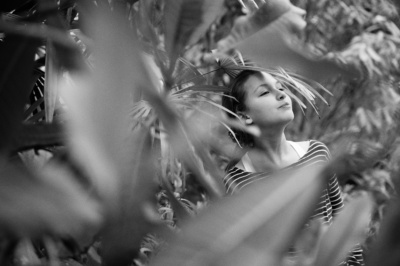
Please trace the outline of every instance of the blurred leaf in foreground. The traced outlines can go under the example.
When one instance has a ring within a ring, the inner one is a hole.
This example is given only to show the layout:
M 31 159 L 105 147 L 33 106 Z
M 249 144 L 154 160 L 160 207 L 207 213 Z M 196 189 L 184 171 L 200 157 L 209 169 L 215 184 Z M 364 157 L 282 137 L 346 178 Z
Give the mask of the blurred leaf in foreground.
M 192 44 L 199 40 L 214 20 L 219 13 L 221 13 L 223 1 L 219 0 L 177 0 L 166 3 L 164 12 L 165 16 L 165 46 L 166 50 L 169 54 L 171 62 L 170 69 L 173 70 L 173 67 L 180 53 L 182 53 L 187 45 Z
M 238 43 L 251 36 L 270 24 L 277 19 L 283 14 L 290 11 L 294 6 L 287 0 L 270 0 L 268 1 L 261 1 L 260 5 L 259 7 L 251 8 L 255 3 L 255 1 L 247 1 L 247 9 L 251 10 L 255 9 L 255 11 L 251 14 L 237 18 L 231 31 L 227 36 L 218 42 L 218 49 L 223 52 L 232 48 Z
M 400 264 L 400 254 L 398 251 L 400 246 L 399 235 L 400 208 L 399 205 L 400 203 L 398 199 L 394 199 L 391 203 L 386 214 L 385 218 L 383 219 L 379 234 L 375 242 L 371 247 L 366 263 L 367 266 L 379 265 L 384 266 L 394 266 Z
M 229 53 L 233 49 L 237 49 L 241 51 L 245 57 L 250 59 L 262 67 L 271 68 L 279 66 L 299 74 L 303 76 L 317 81 L 321 81 L 336 74 L 341 74 L 356 77 L 360 74 L 349 65 L 343 65 L 339 66 L 336 62 L 321 57 L 313 53 L 311 49 L 296 39 L 298 33 L 305 27 L 305 22 L 301 17 L 297 7 L 294 6 L 287 1 L 268 1 L 264 4 L 252 14 L 239 18 L 230 35 L 218 43 L 218 52 L 223 53 Z M 269 17 L 264 15 L 269 13 Z
M 293 242 L 295 237 L 309 218 L 319 197 L 326 180 L 318 169 L 312 168 L 294 173 L 287 172 L 267 179 L 235 196 L 221 200 L 213 205 L 183 227 L 177 238 L 171 240 L 169 248 L 159 254 L 150 265 L 186 265 L 273 265 L 278 264 Z M 300 177 L 303 182 L 298 182 Z
M 16 248 L 15 252 L 15 256 L 14 263 L 18 265 L 29 264 L 34 265 L 38 265 L 40 264 L 40 260 L 36 253 L 35 252 L 34 247 L 31 241 L 27 239 L 22 239 Z
M 152 155 L 148 128 L 140 127 L 133 130 L 129 109 L 136 100 L 134 96 L 137 91 L 151 87 L 152 83 L 143 82 L 143 66 L 134 33 L 123 18 L 118 9 L 111 11 L 105 6 L 93 7 L 87 2 L 81 2 L 81 7 L 85 16 L 90 24 L 86 25 L 88 35 L 93 37 L 94 43 L 94 72 L 72 73 L 70 83 L 65 86 L 63 91 L 69 108 L 70 120 L 68 127 L 70 134 L 69 143 L 76 161 L 90 176 L 94 187 L 105 209 L 106 220 L 102 233 L 102 265 L 129 265 L 140 248 L 142 237 L 153 228 L 156 215 L 155 199 L 155 161 Z
M 365 194 L 353 200 L 345 206 L 345 208 L 334 221 L 322 238 L 316 259 L 314 265 L 321 265 L 332 266 L 337 265 L 347 257 L 349 251 L 357 244 L 362 243 L 365 239 L 369 223 L 370 221 L 373 204 L 371 198 Z
M 243 54 L 246 57 L 257 63 L 263 67 L 269 68 L 279 66 L 294 72 L 307 78 L 320 82 L 329 77 L 339 74 L 347 75 L 357 77 L 358 73 L 349 67 L 345 69 L 334 62 L 317 56 L 311 52 L 308 48 L 295 39 L 293 35 L 287 30 L 287 25 L 288 17 L 283 16 L 268 27 L 263 29 L 254 35 L 243 41 L 236 46 Z
M 33 238 L 45 235 L 67 235 L 76 237 L 83 233 L 83 229 L 87 226 L 93 226 L 98 225 L 101 220 L 99 211 L 99 207 L 95 201 L 89 198 L 80 186 L 75 182 L 66 169 L 54 165 L 48 166 L 35 175 L 29 172 L 24 168 L 9 164 L 8 165 L 3 159 L 0 163 L 0 184 L 0 196 L 1 200 L 0 211 L 0 222 L 1 234 L 10 236 L 16 238 L 25 237 L 29 237 Z
M 130 123 L 128 115 L 130 105 L 133 100 L 132 93 L 136 83 L 132 65 L 136 63 L 134 42 L 132 42 L 132 33 L 125 31 L 126 24 L 118 17 L 105 7 L 99 7 L 91 6 L 89 1 L 81 1 L 82 16 L 86 16 L 89 25 L 84 25 L 88 28 L 89 36 L 93 36 L 94 44 L 93 51 L 95 60 L 94 71 L 71 72 L 62 79 L 63 83 L 61 91 L 68 107 L 69 122 L 66 127 L 69 133 L 68 143 L 75 160 L 82 169 L 87 172 L 92 181 L 94 187 L 106 204 L 114 204 L 120 188 L 120 179 L 130 171 L 129 163 L 132 143 L 127 144 L 132 134 L 129 129 Z
M 151 154 L 151 143 L 149 134 L 142 130 L 137 132 L 136 139 L 133 139 L 135 144 L 132 151 L 133 158 L 132 173 L 122 179 L 122 187 L 119 193 L 119 206 L 116 206 L 116 212 L 114 217 L 110 217 L 103 232 L 102 255 L 103 261 L 103 265 L 129 265 L 132 261 L 139 253 L 143 237 L 149 232 L 155 229 L 159 222 L 158 212 L 156 212 L 155 195 L 156 190 L 155 181 L 155 159 Z

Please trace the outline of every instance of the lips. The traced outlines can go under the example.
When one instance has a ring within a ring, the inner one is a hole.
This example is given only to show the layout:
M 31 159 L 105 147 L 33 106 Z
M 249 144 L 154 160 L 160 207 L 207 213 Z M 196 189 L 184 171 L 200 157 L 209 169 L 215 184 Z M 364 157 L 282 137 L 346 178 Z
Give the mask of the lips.
M 288 103 L 286 103 L 284 104 L 279 107 L 278 108 L 278 109 L 283 108 L 289 108 L 290 106 L 290 104 Z

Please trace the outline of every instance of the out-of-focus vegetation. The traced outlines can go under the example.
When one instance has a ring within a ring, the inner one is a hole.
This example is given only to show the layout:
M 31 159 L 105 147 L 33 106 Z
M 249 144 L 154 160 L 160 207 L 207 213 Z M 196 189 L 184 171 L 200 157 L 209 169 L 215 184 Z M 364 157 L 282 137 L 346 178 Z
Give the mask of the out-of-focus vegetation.
M 338 2 L 323 0 L 291 1 L 307 11 L 305 31 L 299 35 L 292 32 L 296 25 L 286 7 L 288 1 L 186 0 L 65 0 L 57 1 L 7 0 L 0 3 L 0 125 L 0 265 L 338 265 L 353 244 L 360 242 L 364 247 L 367 265 L 398 265 L 400 261 L 396 251 L 400 208 L 396 194 L 399 183 L 399 60 L 400 33 L 397 6 L 388 0 L 347 0 Z M 229 83 L 231 74 L 243 68 L 246 58 L 263 68 L 283 67 L 298 77 L 294 82 L 313 87 L 330 105 L 326 105 L 300 90 L 294 91 L 298 101 L 317 105 L 319 115 L 308 105 L 303 116 L 298 105 L 296 119 L 287 131 L 289 138 L 294 140 L 319 139 L 330 147 L 335 159 L 325 170 L 310 169 L 273 178 L 235 197 L 225 199 L 222 179 L 227 161 L 237 156 L 235 145 L 228 136 L 233 127 L 244 128 L 241 124 L 224 116 L 220 100 Z M 316 222 L 303 229 L 331 170 L 337 172 L 346 200 L 346 208 L 321 237 L 322 226 Z M 285 253 L 293 244 L 299 251 L 296 262 L 291 262 Z M 320 89 L 321 84 L 334 95 Z

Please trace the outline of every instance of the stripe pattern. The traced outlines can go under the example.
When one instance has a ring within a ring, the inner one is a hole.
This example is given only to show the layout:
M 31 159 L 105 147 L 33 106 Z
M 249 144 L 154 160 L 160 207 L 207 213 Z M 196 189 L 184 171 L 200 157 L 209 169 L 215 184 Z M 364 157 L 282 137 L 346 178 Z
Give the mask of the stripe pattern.
M 322 194 L 311 219 L 320 219 L 323 224 L 331 224 L 333 218 L 342 210 L 344 206 L 340 188 L 335 174 L 328 181 L 327 188 L 322 191 Z M 227 171 L 227 173 L 223 180 L 227 194 L 232 195 L 237 193 L 248 186 L 269 177 L 272 174 L 268 172 L 260 172 L 254 173 L 245 171 L 237 167 L 233 167 Z M 322 165 L 327 163 L 331 156 L 329 151 L 325 144 L 319 141 L 314 140 L 310 140 L 310 144 L 308 149 L 304 156 L 295 163 L 283 169 L 292 169 L 314 165 Z M 348 259 L 340 265 L 364 265 L 361 246 L 357 245 L 350 253 Z

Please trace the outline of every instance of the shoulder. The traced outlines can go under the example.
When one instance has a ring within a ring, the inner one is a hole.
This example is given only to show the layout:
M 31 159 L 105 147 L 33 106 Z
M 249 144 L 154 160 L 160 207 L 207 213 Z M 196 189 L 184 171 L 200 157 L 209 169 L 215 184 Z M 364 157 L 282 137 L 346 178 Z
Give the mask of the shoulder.
M 329 150 L 328 147 L 322 142 L 317 140 L 311 139 L 312 140 L 303 141 L 293 142 L 291 143 L 295 143 L 299 146 L 304 150 L 306 151 L 310 149 L 315 148 L 326 150 L 330 151 Z
M 322 142 L 317 140 L 310 139 L 312 140 L 303 141 L 293 142 L 291 143 L 294 143 L 302 149 L 302 150 L 307 151 L 318 149 L 319 150 L 325 150 L 329 152 L 329 151 L 328 147 Z
M 329 150 L 327 146 L 323 142 L 316 140 L 311 139 L 310 141 L 309 139 L 310 148 L 313 147 L 319 147 L 320 149 L 324 149 Z
M 237 186 L 236 182 L 241 179 L 248 174 L 242 170 L 236 167 L 234 167 L 226 171 L 226 175 L 224 176 L 223 181 L 225 187 L 228 194 L 232 194 L 233 192 L 236 188 L 235 187 Z
M 317 140 L 310 140 L 309 143 L 310 143 L 308 151 L 311 153 L 321 153 L 326 154 L 327 158 L 330 158 L 331 156 L 331 154 L 328 147 L 322 142 Z

